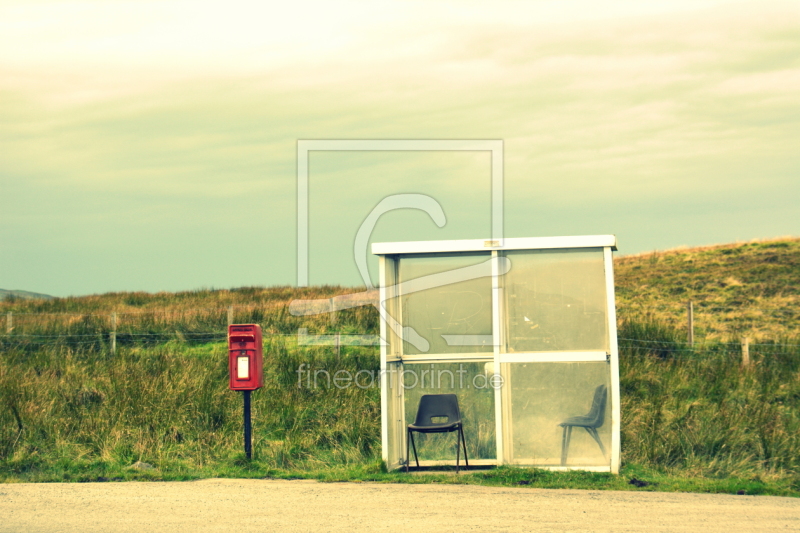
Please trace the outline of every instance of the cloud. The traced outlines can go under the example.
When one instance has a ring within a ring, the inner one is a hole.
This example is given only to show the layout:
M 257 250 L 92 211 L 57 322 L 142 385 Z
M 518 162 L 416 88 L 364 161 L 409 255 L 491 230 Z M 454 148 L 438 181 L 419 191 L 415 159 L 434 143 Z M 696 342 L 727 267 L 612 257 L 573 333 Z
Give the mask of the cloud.
M 158 227 L 174 228 L 173 246 L 197 232 L 217 235 L 247 227 L 227 206 L 256 206 L 260 223 L 285 261 L 291 261 L 294 221 L 296 140 L 319 138 L 469 138 L 505 140 L 506 209 L 510 229 L 521 235 L 566 231 L 589 232 L 598 217 L 647 243 L 640 220 L 662 206 L 676 239 L 653 248 L 687 243 L 696 228 L 680 217 L 704 208 L 719 222 L 704 234 L 724 236 L 733 224 L 721 206 L 799 196 L 797 140 L 800 135 L 800 35 L 795 3 L 667 2 L 580 2 L 433 3 L 288 3 L 273 11 L 261 5 L 163 2 L 4 4 L 0 8 L 0 138 L 5 153 L 0 165 L 0 225 L 22 227 L 15 249 L 24 254 L 25 242 L 85 242 L 87 227 L 101 225 L 100 233 L 146 244 Z M 317 238 L 330 243 L 344 242 L 383 193 L 428 191 L 445 202 L 453 225 L 434 231 L 424 218 L 394 213 L 375 232 L 382 239 L 469 237 L 458 232 L 479 232 L 488 218 L 482 203 L 488 172 L 485 155 L 398 157 L 387 154 L 328 156 L 317 157 L 318 218 L 328 221 Z M 350 266 L 348 251 L 326 281 L 333 281 Z M 799 232 L 782 218 L 775 234 Z M 758 225 L 741 220 L 740 227 L 768 228 L 759 217 Z

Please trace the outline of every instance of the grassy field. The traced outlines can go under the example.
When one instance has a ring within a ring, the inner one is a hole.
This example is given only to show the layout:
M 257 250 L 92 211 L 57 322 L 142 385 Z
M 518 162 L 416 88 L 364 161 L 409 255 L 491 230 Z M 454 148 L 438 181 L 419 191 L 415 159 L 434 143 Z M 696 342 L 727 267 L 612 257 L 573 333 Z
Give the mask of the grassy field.
M 340 287 L 249 289 L 162 294 L 126 293 L 63 299 L 0 302 L 0 318 L 12 311 L 12 333 L 0 337 L 0 481 L 25 481 L 145 479 L 189 479 L 214 476 L 273 477 L 310 477 L 325 480 L 480 483 L 529 486 L 651 490 L 692 490 L 735 493 L 800 495 L 800 341 L 793 311 L 762 316 L 763 322 L 749 322 L 710 312 L 694 346 L 687 346 L 680 316 L 670 314 L 690 297 L 702 308 L 745 309 L 754 303 L 769 309 L 798 297 L 800 242 L 789 240 L 619 258 L 616 264 L 621 343 L 622 435 L 623 470 L 621 476 L 506 468 L 454 476 L 441 473 L 415 477 L 381 470 L 378 388 L 297 388 L 297 367 L 302 363 L 330 372 L 378 369 L 376 347 L 300 347 L 292 333 L 305 326 L 310 332 L 377 333 L 377 314 L 370 307 L 340 311 L 334 324 L 326 317 L 291 317 L 286 307 L 293 298 L 326 298 L 351 291 Z M 224 339 L 228 306 L 234 305 L 234 322 L 259 322 L 265 330 L 265 387 L 253 393 L 254 461 L 245 462 L 241 448 L 241 396 L 228 390 Z M 738 338 L 746 334 L 758 340 L 750 346 L 752 365 L 742 368 Z M 109 354 L 110 313 L 117 313 L 117 354 Z M 678 271 L 689 262 L 682 254 L 692 258 L 694 272 Z M 132 467 L 138 460 L 154 466 L 151 470 Z M 628 483 L 633 479 L 643 482 L 640 489 Z M 719 286 L 729 276 L 738 282 Z M 730 257 L 743 258 L 739 269 Z
M 695 314 L 695 337 L 701 339 L 730 340 L 748 336 L 752 338 L 772 340 L 800 334 L 800 239 L 785 239 L 666 251 L 615 258 L 618 314 L 624 319 L 655 320 L 686 331 L 686 302 L 693 301 Z

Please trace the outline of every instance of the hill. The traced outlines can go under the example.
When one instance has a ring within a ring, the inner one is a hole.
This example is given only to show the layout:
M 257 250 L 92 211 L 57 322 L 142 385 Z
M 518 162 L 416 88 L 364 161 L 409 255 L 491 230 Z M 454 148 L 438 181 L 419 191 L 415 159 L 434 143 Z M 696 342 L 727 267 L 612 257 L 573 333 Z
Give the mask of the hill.
M 656 321 L 681 331 L 685 338 L 687 301 L 693 301 L 696 339 L 737 340 L 744 335 L 754 339 L 775 339 L 800 335 L 800 238 L 786 238 L 770 241 L 729 244 L 615 257 L 616 295 L 619 321 Z M 328 298 L 362 290 L 358 288 L 323 286 L 303 288 L 281 287 L 262 288 L 254 287 L 226 290 L 203 290 L 174 293 L 112 293 L 79 297 L 36 299 L 19 297 L 10 301 L 0 301 L 0 311 L 27 314 L 14 321 L 18 328 L 41 329 L 45 320 L 49 334 L 65 331 L 87 334 L 110 326 L 110 313 L 117 313 L 119 328 L 135 333 L 224 331 L 229 307 L 233 306 L 235 322 L 258 321 L 267 333 L 292 333 L 298 326 L 334 332 L 376 333 L 378 328 L 377 313 L 370 306 L 338 312 L 336 324 L 329 324 L 328 317 L 298 318 L 289 316 L 288 305 L 294 299 Z M 76 319 L 65 314 L 98 315 L 93 326 L 88 318 Z
M 800 238 L 783 238 L 775 240 L 680 249 L 615 258 L 615 268 L 618 314 L 621 319 L 655 319 L 686 330 L 687 303 L 692 300 L 695 314 L 695 336 L 721 339 L 748 336 L 752 338 L 772 338 L 797 335 L 800 315 Z
M 53 296 L 37 293 L 27 291 L 17 290 L 10 290 L 0 289 L 0 300 L 4 300 L 9 299 L 13 300 L 16 299 L 53 299 Z
M 83 297 L 2 301 L 0 307 L 0 359 L 0 482 L 219 477 L 305 476 L 316 470 L 323 479 L 347 478 L 388 480 L 409 478 L 380 473 L 380 403 L 378 386 L 339 388 L 328 383 L 301 386 L 298 380 L 300 366 L 329 374 L 378 372 L 377 346 L 309 346 L 298 344 L 297 331 L 301 326 L 313 333 L 376 333 L 379 319 L 372 305 L 338 312 L 335 321 L 328 316 L 294 317 L 287 310 L 291 299 L 328 298 L 354 290 L 340 287 L 278 287 L 162 293 L 115 293 Z M 709 490 L 747 494 L 766 493 L 800 495 L 800 342 L 796 339 L 750 346 L 750 364 L 742 364 L 741 346 L 712 340 L 752 331 L 782 339 L 798 331 L 791 305 L 796 305 L 800 240 L 780 240 L 617 257 L 616 263 L 620 334 L 620 374 L 623 477 L 652 480 L 656 490 Z M 241 398 L 228 390 L 225 332 L 229 318 L 238 323 L 258 322 L 265 331 L 265 387 L 253 393 L 254 462 L 244 462 L 241 453 Z M 687 299 L 695 301 L 706 341 L 687 347 L 682 327 L 683 308 Z M 526 485 L 541 486 L 542 472 L 499 469 L 494 473 L 513 485 L 524 474 Z M 596 488 L 631 487 L 624 481 L 597 473 L 574 479 L 592 479 Z M 575 487 L 571 472 L 555 478 L 561 487 Z M 144 473 L 130 467 L 140 460 L 158 467 Z M 475 458 L 481 438 L 469 438 L 470 457 Z M 112 351 L 111 326 L 116 324 L 116 351 Z

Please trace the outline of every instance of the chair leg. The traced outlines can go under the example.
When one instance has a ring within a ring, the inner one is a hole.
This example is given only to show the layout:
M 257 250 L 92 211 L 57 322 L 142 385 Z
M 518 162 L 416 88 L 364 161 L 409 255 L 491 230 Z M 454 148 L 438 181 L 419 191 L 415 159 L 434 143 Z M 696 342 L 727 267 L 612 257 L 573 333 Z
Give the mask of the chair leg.
M 563 429 L 562 442 L 562 448 L 561 465 L 564 466 L 566 465 L 569 447 L 571 438 L 572 426 L 567 426 L 565 425 Z
M 419 464 L 417 451 L 415 445 L 415 441 L 413 435 L 413 431 L 409 430 L 409 436 L 410 434 L 412 448 L 415 456 L 416 467 L 419 469 L 420 465 Z M 409 456 L 409 460 L 410 462 L 410 458 Z
M 405 472 L 408 473 L 409 471 L 409 464 L 410 460 L 409 451 L 409 440 L 411 432 L 411 431 L 407 429 L 406 448 L 406 455 Z
M 599 446 L 604 458 L 606 457 L 606 452 L 603 444 L 596 429 L 597 428 L 593 428 L 585 427 L 586 431 L 592 436 Z
M 463 428 L 459 429 L 461 441 L 463 445 L 465 461 L 465 465 L 469 468 L 467 453 L 466 445 L 464 436 L 463 432 Z
M 461 444 L 458 433 L 457 435 L 457 457 L 456 470 L 456 474 L 460 473 L 459 472 L 459 469 Z

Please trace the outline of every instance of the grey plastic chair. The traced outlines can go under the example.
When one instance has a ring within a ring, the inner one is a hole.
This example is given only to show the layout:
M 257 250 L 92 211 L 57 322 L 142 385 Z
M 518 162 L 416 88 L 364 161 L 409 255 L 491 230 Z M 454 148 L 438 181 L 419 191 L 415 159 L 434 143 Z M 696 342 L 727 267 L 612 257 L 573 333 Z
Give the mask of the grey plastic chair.
M 417 469 L 420 465 L 412 432 L 427 433 L 437 433 L 458 432 L 457 447 L 456 473 L 459 473 L 461 448 L 463 444 L 465 463 L 469 467 L 467 456 L 466 445 L 463 432 L 463 427 L 456 394 L 429 394 L 421 397 L 415 421 L 413 424 L 409 424 L 407 430 L 405 471 L 408 472 L 410 459 L 409 452 L 409 440 L 413 448 Z M 443 417 L 447 419 L 442 422 L 433 422 L 433 417 Z
M 562 447 L 561 466 L 566 465 L 567 458 L 571 437 L 573 427 L 583 427 L 593 438 L 597 442 L 605 459 L 606 452 L 601 440 L 597 431 L 604 423 L 607 399 L 607 389 L 605 385 L 601 385 L 596 388 L 591 408 L 588 414 L 584 416 L 577 416 L 566 419 L 558 425 L 563 428 Z

